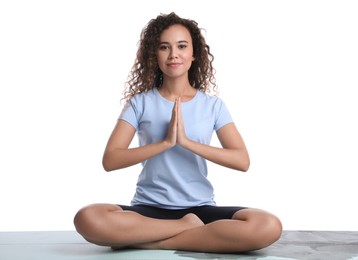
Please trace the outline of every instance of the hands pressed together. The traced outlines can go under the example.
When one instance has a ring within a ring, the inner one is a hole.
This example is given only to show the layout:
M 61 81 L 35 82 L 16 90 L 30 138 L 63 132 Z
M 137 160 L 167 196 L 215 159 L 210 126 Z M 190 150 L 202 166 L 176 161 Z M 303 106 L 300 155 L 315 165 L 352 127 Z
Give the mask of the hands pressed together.
M 184 121 L 183 120 L 181 110 L 181 97 L 180 97 L 175 100 L 175 103 L 173 107 L 171 120 L 170 122 L 168 131 L 167 136 L 165 140 L 170 146 L 170 147 L 174 147 L 177 143 L 178 144 L 184 147 L 187 143 L 189 141 L 185 133 Z

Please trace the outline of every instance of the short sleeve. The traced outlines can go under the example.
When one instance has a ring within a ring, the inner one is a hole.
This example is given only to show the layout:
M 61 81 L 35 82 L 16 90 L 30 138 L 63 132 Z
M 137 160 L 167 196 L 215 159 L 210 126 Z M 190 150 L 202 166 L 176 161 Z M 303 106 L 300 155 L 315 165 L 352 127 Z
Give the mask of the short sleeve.
M 216 101 L 215 112 L 216 118 L 214 127 L 215 131 L 219 130 L 220 128 L 229 123 L 232 123 L 233 121 L 233 120 L 230 113 L 225 104 L 222 100 L 218 98 L 217 103 Z
M 130 99 L 132 100 L 127 101 L 120 114 L 119 119 L 123 120 L 127 122 L 133 126 L 137 131 L 138 129 L 137 110 L 133 99 Z

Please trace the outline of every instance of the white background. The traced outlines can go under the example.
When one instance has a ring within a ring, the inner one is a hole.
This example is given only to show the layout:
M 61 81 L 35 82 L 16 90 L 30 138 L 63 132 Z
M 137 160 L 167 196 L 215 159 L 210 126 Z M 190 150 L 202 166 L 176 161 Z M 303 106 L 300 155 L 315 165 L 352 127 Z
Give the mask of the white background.
M 103 150 L 121 109 L 120 99 L 123 87 L 134 60 L 140 33 L 147 22 L 159 14 L 174 11 L 180 16 L 196 20 L 206 31 L 205 35 L 215 57 L 214 65 L 221 98 L 226 102 L 248 147 L 251 157 L 251 169 L 245 174 L 211 164 L 209 176 L 216 189 L 216 200 L 219 205 L 240 205 L 263 208 L 281 217 L 285 230 L 358 230 L 357 191 L 356 187 L 358 132 L 357 116 L 358 58 L 358 3 L 354 1 L 203 1 L 196 0 L 166 1 L 0 1 L 0 231 L 35 230 L 73 230 L 72 218 L 79 208 L 90 203 L 129 203 L 134 191 L 140 165 L 106 174 L 101 165 Z

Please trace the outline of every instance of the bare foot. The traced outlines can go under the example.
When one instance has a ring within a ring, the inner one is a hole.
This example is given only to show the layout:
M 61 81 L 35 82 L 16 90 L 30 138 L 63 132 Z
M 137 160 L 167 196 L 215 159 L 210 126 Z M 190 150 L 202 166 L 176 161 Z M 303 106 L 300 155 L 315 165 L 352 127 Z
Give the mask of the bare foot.
M 182 232 L 187 230 L 190 229 L 202 226 L 204 226 L 204 224 L 199 217 L 192 213 L 190 213 L 179 219 L 178 220 L 178 221 L 182 221 L 183 225 L 183 230 Z M 162 242 L 166 240 L 168 239 L 166 239 L 164 240 L 163 240 L 134 245 L 132 248 L 151 249 L 163 249 Z
M 180 219 L 182 221 L 187 225 L 188 225 L 188 229 L 197 227 L 201 226 L 205 225 L 204 224 L 199 217 L 198 217 L 194 214 L 193 213 L 189 213 Z

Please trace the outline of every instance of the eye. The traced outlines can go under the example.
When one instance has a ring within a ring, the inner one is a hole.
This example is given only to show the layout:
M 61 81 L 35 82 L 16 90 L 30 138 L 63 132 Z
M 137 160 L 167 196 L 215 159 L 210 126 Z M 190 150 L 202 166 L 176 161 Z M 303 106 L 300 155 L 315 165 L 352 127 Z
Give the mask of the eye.
M 177 48 L 182 49 L 184 49 L 188 46 L 185 44 L 181 44 L 177 46 L 179 47 Z
M 165 50 L 169 49 L 169 46 L 167 45 L 160 45 L 159 48 L 159 50 Z

